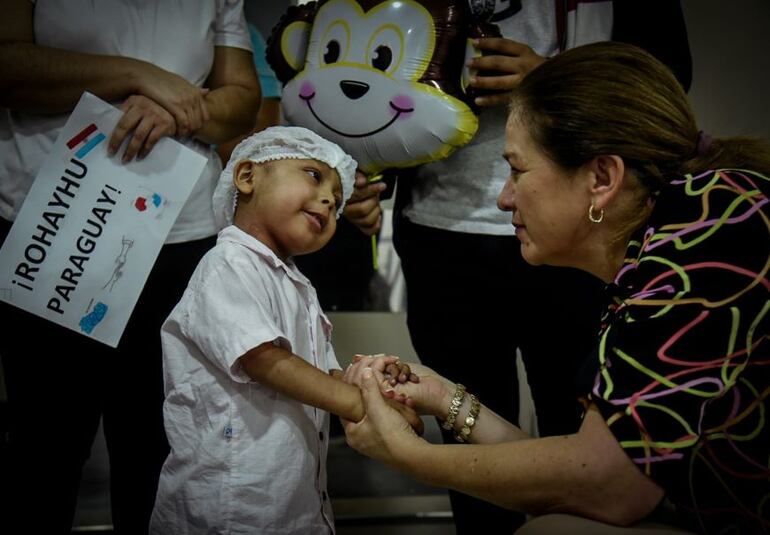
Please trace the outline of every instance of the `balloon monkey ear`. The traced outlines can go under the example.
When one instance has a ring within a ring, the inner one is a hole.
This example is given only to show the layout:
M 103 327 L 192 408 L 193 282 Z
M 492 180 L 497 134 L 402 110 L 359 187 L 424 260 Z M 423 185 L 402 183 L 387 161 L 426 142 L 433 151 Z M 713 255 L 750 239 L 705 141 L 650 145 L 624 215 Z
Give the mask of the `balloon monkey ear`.
M 267 41 L 266 56 L 267 61 L 275 73 L 278 80 L 285 84 L 303 68 L 305 62 L 309 37 L 316 12 L 317 2 L 310 2 L 299 6 L 290 6 L 287 11 L 273 28 Z

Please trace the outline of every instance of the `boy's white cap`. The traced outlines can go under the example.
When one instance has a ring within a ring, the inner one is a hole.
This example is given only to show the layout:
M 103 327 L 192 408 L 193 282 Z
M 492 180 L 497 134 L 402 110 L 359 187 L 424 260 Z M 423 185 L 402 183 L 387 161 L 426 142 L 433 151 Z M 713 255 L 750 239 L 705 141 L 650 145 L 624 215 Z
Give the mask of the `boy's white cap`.
M 258 163 L 275 160 L 288 159 L 311 159 L 321 161 L 337 171 L 341 181 L 343 202 L 336 213 L 338 218 L 341 214 L 345 203 L 353 192 L 357 162 L 337 145 L 302 127 L 274 126 L 263 130 L 245 139 L 235 147 L 227 164 L 221 175 L 213 195 L 213 206 L 216 223 L 220 229 L 232 223 L 237 199 L 237 190 L 233 182 L 233 173 L 238 161 L 249 160 Z

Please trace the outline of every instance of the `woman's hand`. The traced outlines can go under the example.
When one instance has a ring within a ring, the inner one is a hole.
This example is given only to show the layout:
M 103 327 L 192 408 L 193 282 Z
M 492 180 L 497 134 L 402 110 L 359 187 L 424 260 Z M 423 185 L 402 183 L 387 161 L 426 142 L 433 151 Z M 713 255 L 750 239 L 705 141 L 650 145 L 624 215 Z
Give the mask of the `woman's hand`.
M 394 355 L 377 354 L 373 355 L 355 354 L 351 362 L 346 369 L 344 373 L 343 380 L 348 383 L 360 386 L 362 382 L 364 369 L 369 368 L 376 369 L 379 373 L 384 374 L 386 366 L 399 362 L 399 357 Z
M 392 399 L 385 397 L 383 400 L 387 406 L 391 407 L 394 410 L 405 420 L 410 427 L 417 435 L 422 436 L 424 433 L 424 424 L 419 414 L 412 408 L 403 402 L 396 398 Z
M 399 381 L 403 382 L 409 380 L 418 381 L 417 376 L 411 373 L 409 365 L 401 362 L 398 356 L 380 354 L 374 355 L 355 354 L 352 361 L 345 371 L 343 381 L 360 387 L 362 380 L 362 373 L 367 367 L 376 370 L 382 376 L 379 382 L 381 393 L 385 397 L 402 403 L 406 403 L 406 396 L 398 393 L 392 388 Z
M 456 387 L 455 383 L 445 378 L 426 366 L 416 363 L 410 363 L 411 373 L 417 376 L 418 381 L 399 382 L 392 387 L 396 393 L 405 397 L 407 405 L 413 407 L 418 413 L 435 416 L 443 420 L 447 417 L 448 409 Z
M 441 419 L 446 419 L 450 402 L 456 388 L 456 384 L 443 377 L 428 367 L 417 363 L 405 363 L 400 361 L 398 357 L 389 355 L 355 355 L 352 362 L 345 371 L 343 381 L 361 386 L 364 372 L 368 369 L 373 369 L 383 396 L 402 402 L 415 409 L 418 413 L 435 416 Z
M 109 151 L 111 155 L 117 151 L 125 139 L 131 136 L 122 159 L 125 164 L 135 157 L 143 158 L 150 152 L 162 136 L 174 136 L 176 132 L 176 123 L 173 116 L 166 109 L 147 97 L 140 95 L 133 95 L 124 101 L 120 108 L 124 113 L 111 134 L 109 142 Z
M 361 384 L 362 397 L 366 413 L 365 417 L 358 423 L 342 420 L 348 444 L 361 453 L 375 459 L 392 465 L 397 464 L 402 455 L 408 455 L 409 448 L 422 441 L 403 416 L 391 406 L 387 402 L 380 393 L 380 386 L 378 382 L 378 373 L 374 370 L 367 368 L 362 371 Z
M 485 55 L 471 59 L 468 65 L 470 69 L 478 71 L 494 71 L 501 74 L 493 76 L 472 76 L 470 83 L 472 88 L 496 91 L 496 93 L 477 97 L 475 103 L 479 106 L 494 106 L 507 104 L 510 98 L 510 91 L 519 84 L 528 73 L 547 59 L 537 54 L 528 45 L 504 38 L 478 38 L 475 43 L 476 47 L 487 53 Z

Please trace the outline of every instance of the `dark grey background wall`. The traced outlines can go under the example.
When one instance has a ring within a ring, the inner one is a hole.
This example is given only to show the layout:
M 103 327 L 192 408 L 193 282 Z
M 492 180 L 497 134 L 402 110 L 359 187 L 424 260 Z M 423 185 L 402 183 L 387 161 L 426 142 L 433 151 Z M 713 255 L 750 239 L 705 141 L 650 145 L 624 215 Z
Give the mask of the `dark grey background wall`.
M 256 26 L 265 39 L 269 36 L 272 29 L 286 10 L 289 5 L 298 3 L 296 1 L 284 0 L 245 0 L 245 14 L 247 19 Z
M 702 128 L 716 136 L 751 135 L 770 139 L 770 0 L 683 0 L 683 6 L 688 27 L 689 39 L 694 61 L 693 83 L 690 93 L 690 98 Z

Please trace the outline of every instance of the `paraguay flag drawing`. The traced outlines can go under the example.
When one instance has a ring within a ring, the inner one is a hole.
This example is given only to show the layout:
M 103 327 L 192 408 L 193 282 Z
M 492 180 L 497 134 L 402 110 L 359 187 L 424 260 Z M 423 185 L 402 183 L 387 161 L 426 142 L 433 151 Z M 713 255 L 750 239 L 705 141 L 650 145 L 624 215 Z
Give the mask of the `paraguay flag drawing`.
M 157 192 L 151 191 L 143 187 L 139 187 L 138 194 L 134 202 L 134 207 L 137 211 L 148 215 L 151 214 L 157 218 L 161 218 L 169 201 L 164 196 Z
M 76 147 L 81 146 L 74 155 L 77 159 L 81 160 L 95 147 L 104 140 L 106 136 L 103 133 L 99 132 L 97 126 L 93 123 L 91 123 L 67 142 L 67 146 L 70 150 L 74 150 Z

